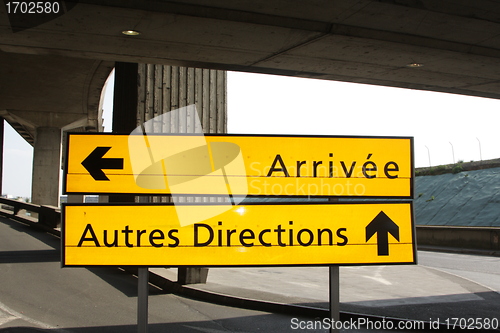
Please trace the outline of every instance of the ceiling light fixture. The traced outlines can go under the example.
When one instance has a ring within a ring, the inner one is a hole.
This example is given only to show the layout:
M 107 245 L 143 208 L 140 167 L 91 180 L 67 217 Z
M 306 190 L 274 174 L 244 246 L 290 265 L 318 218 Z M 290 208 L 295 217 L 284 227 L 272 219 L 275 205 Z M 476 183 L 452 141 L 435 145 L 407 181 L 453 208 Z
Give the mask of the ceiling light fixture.
M 407 64 L 406 67 L 412 68 L 416 68 L 423 67 L 424 65 L 420 63 L 412 62 L 414 63 Z
M 122 34 L 129 36 L 136 36 L 142 34 L 138 31 L 134 30 L 126 30 L 122 31 Z

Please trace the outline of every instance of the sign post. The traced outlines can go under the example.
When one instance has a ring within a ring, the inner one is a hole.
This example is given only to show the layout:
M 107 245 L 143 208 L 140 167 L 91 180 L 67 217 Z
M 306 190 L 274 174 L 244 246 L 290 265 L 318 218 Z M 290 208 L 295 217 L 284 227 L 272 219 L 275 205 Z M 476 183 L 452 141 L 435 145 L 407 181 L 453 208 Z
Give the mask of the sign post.
M 137 318 L 138 326 L 138 333 L 147 333 L 148 327 L 148 287 L 149 273 L 147 267 L 139 267 L 138 270 L 138 308 L 137 306 L 138 312 Z
M 330 330 L 331 333 L 337 333 L 341 330 L 334 328 L 333 324 L 340 320 L 340 271 L 339 273 L 340 267 L 337 265 L 329 265 L 329 293 L 330 315 L 330 319 L 333 321 Z

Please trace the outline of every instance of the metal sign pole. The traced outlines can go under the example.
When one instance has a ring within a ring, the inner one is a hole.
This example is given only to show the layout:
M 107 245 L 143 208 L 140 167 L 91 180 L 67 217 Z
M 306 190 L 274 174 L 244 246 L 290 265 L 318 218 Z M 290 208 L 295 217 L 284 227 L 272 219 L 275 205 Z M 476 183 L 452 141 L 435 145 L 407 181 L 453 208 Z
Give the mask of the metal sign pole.
M 339 265 L 329 265 L 329 288 L 330 296 L 329 294 L 330 313 L 330 317 L 332 325 L 330 329 L 330 333 L 338 333 L 341 331 L 335 328 L 335 323 L 340 320 L 340 290 L 339 269 Z
M 137 313 L 138 333 L 147 333 L 148 325 L 148 268 L 140 267 L 142 268 L 138 268 L 138 311 Z

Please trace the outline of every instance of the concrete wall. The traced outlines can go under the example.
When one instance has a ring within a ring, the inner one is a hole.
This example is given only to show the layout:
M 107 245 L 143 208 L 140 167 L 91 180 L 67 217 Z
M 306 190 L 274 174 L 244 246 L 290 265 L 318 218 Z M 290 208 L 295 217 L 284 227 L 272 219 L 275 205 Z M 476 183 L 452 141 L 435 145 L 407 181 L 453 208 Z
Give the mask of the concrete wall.
M 485 250 L 500 251 L 500 228 L 459 227 L 439 226 L 417 226 L 417 243 L 419 246 L 423 245 L 438 246 Z
M 421 176 L 415 178 L 415 217 L 417 225 L 465 226 L 490 227 L 500 227 L 500 167 L 482 170 L 466 171 L 454 174 L 447 174 L 432 176 Z

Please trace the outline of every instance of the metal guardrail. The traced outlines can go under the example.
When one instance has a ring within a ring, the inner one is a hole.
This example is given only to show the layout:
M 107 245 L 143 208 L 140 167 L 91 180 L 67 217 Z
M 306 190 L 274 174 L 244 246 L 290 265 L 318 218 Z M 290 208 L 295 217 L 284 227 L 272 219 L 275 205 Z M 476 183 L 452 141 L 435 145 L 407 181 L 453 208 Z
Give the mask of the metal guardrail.
M 38 205 L 10 199 L 0 198 L 0 215 L 2 215 L 44 230 L 51 233 L 59 235 L 61 233 L 57 228 L 59 227 L 61 220 L 61 213 L 59 207 L 47 205 Z

